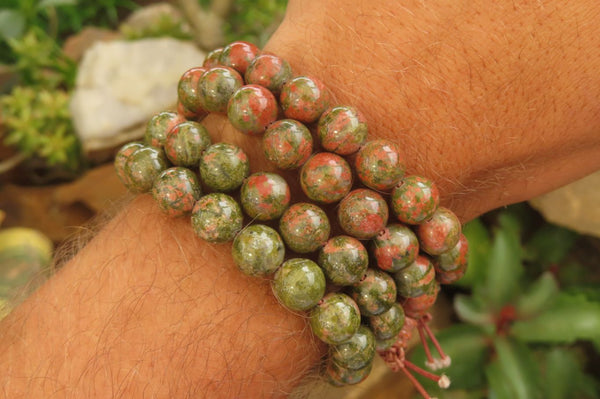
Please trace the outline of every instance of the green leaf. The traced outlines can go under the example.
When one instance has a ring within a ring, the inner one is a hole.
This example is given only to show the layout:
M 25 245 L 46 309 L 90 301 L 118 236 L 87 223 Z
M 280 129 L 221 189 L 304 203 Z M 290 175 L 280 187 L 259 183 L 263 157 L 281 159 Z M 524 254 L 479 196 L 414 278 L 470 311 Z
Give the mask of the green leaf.
M 552 348 L 546 355 L 543 363 L 545 367 L 544 380 L 545 399 L 569 399 L 575 397 L 578 393 L 587 392 L 589 396 L 598 398 L 598 393 L 595 386 L 589 384 L 588 378 L 585 374 L 579 361 L 573 352 L 562 348 Z
M 5 40 L 19 37 L 23 34 L 25 25 L 25 19 L 18 11 L 9 9 L 0 9 L 0 38 Z
M 600 350 L 600 303 L 591 301 L 581 295 L 570 295 L 562 293 L 557 296 L 556 302 L 536 318 L 515 322 L 511 328 L 512 335 L 525 342 L 548 343 L 572 343 L 578 340 L 591 340 Z
M 37 8 L 40 9 L 51 7 L 63 6 L 68 5 L 75 5 L 77 4 L 77 0 L 42 0 L 37 4 Z
M 527 243 L 525 249 L 528 260 L 541 263 L 544 267 L 562 262 L 573 246 L 578 237 L 578 234 L 568 229 L 550 224 L 546 224 L 537 231 Z
M 476 285 L 474 294 L 485 300 L 493 310 L 499 311 L 506 304 L 512 300 L 520 290 L 519 283 L 524 270 L 521 260 L 521 247 L 519 237 L 518 227 L 509 216 L 500 218 L 501 223 L 499 228 L 496 230 L 491 250 L 488 254 L 489 259 L 488 268 L 484 284 Z
M 488 264 L 487 256 L 491 246 L 491 241 L 489 233 L 482 221 L 479 219 L 475 219 L 465 224 L 463 228 L 463 233 L 466 237 L 469 243 L 469 247 L 468 266 L 465 275 L 455 284 L 459 286 L 468 287 L 472 287 L 484 281 Z
M 465 322 L 481 326 L 492 325 L 494 324 L 494 318 L 490 311 L 475 297 L 471 297 L 459 294 L 454 297 L 454 308 L 460 319 Z
M 442 371 L 451 379 L 451 389 L 473 389 L 485 387 L 485 381 L 483 371 L 485 363 L 489 355 L 490 349 L 488 336 L 480 329 L 476 327 L 464 324 L 457 324 L 436 333 L 436 337 L 447 355 L 451 357 L 452 361 L 452 365 L 447 369 Z M 426 357 L 423 348 L 419 345 L 411 354 L 411 360 L 417 365 L 421 367 L 425 364 Z M 421 381 L 429 392 L 435 396 L 446 397 L 438 392 L 442 390 L 435 383 L 430 380 L 419 377 Z
M 517 317 L 522 318 L 529 318 L 539 313 L 549 307 L 558 294 L 559 288 L 553 273 L 545 272 L 535 282 L 531 284 L 526 293 L 520 296 L 516 304 L 516 309 Z
M 494 340 L 494 345 L 497 355 L 497 359 L 486 368 L 486 374 L 490 388 L 490 399 L 532 399 L 541 398 L 541 376 L 533 355 L 524 344 L 501 337 Z

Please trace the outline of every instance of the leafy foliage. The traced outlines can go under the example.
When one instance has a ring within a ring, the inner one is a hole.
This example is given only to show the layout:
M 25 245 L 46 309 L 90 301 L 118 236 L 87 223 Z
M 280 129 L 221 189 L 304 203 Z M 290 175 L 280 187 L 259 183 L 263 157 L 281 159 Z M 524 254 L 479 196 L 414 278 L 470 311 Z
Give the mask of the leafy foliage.
M 227 20 L 224 27 L 226 40 L 229 42 L 236 40 L 243 40 L 251 42 L 261 47 L 263 46 L 279 24 L 283 18 L 287 4 L 287 0 L 235 0 L 233 4 L 232 11 Z

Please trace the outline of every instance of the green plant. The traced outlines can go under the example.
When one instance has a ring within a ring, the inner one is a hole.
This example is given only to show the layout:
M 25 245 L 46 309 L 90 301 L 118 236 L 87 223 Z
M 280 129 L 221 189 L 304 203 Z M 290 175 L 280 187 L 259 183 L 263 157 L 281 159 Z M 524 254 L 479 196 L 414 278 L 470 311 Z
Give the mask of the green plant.
M 445 393 L 426 381 L 422 382 L 432 394 L 441 398 L 541 399 L 600 398 L 598 383 L 585 370 L 586 355 L 575 343 L 589 341 L 596 351 L 600 350 L 600 300 L 577 290 L 577 285 L 571 285 L 568 290 L 560 288 L 556 270 L 566 259 L 577 236 L 572 232 L 547 224 L 533 229 L 519 216 L 519 207 L 498 214 L 493 236 L 480 219 L 471 222 L 464 227 L 472 249 L 469 261 L 470 269 L 462 284 L 472 290 L 470 295 L 459 294 L 454 297 L 454 307 L 461 322 L 439 332 L 438 339 L 454 362 L 447 372 L 452 381 L 452 388 Z M 414 350 L 415 363 L 424 360 L 423 350 Z M 528 270 L 537 270 L 538 275 L 534 278 Z
M 287 4 L 287 0 L 234 0 L 231 11 L 224 26 L 225 38 L 227 42 L 238 40 L 243 40 L 251 42 L 262 48 L 283 18 Z

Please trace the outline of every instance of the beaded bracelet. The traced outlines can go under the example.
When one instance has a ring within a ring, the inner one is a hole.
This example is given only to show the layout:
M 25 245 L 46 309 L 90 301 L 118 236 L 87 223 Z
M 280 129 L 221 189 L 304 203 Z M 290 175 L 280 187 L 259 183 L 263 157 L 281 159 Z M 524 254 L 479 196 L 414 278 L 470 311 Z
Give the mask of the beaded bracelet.
M 201 238 L 211 243 L 232 242 L 232 258 L 241 271 L 249 276 L 272 276 L 272 289 L 279 303 L 293 311 L 308 311 L 313 334 L 331 346 L 323 374 L 335 386 L 359 383 L 367 377 L 377 352 L 394 371 L 402 370 L 425 399 L 430 397 L 411 372 L 433 379 L 444 389 L 450 380 L 424 370 L 405 359 L 405 352 L 413 331 L 418 332 L 425 349 L 429 369 L 448 367 L 451 359 L 444 353 L 427 324 L 432 319 L 428 311 L 436 300 L 441 284 L 448 284 L 460 279 L 466 270 L 468 245 L 457 216 L 439 204 L 439 191 L 430 179 L 406 175 L 397 144 L 388 140 L 367 140 L 367 124 L 362 114 L 352 106 L 329 106 L 329 92 L 317 78 L 293 75 L 288 62 L 272 54 L 262 53 L 251 43 L 235 42 L 209 53 L 203 65 L 184 72 L 178 84 L 178 112 L 158 112 L 148 123 L 143 143 L 128 143 L 120 149 L 115 158 L 116 173 L 129 190 L 136 193 L 151 192 L 163 212 L 173 217 L 190 216 L 193 230 Z M 261 136 L 265 157 L 281 170 L 299 169 L 300 187 L 312 202 L 291 203 L 290 189 L 285 179 L 276 173 L 260 172 L 250 175 L 249 158 L 240 147 L 223 142 L 212 144 L 208 131 L 198 122 L 210 112 L 226 113 L 231 124 L 244 135 Z M 322 206 L 337 203 L 337 225 L 345 234 L 329 237 L 333 226 Z M 426 339 L 430 339 L 441 357 L 433 358 Z M 277 120 L 280 106 L 286 119 Z M 390 207 L 396 220 L 388 223 Z M 253 224 L 244 225 L 244 212 Z M 312 152 L 318 145 L 324 151 Z M 278 224 L 279 231 L 267 224 Z

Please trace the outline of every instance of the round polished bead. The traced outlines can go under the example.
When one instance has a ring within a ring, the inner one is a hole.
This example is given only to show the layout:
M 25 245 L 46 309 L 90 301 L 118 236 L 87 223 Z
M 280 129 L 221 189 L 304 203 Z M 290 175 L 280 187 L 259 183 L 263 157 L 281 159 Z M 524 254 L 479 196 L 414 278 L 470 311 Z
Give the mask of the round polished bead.
M 292 79 L 283 86 L 280 96 L 280 100 L 284 113 L 287 118 L 295 119 L 304 123 L 311 123 L 317 120 L 321 115 L 329 106 L 329 93 L 323 83 L 317 79 L 304 76 L 300 76 Z
M 436 279 L 442 284 L 451 284 L 459 280 L 465 273 L 467 268 L 469 245 L 465 235 L 461 233 L 459 240 L 455 247 L 448 251 L 433 257 L 433 263 L 436 273 Z
M 206 241 L 214 243 L 220 243 L 232 240 L 242 227 L 243 221 L 243 215 L 239 205 L 233 198 L 226 194 L 220 193 L 211 193 L 200 198 L 196 203 L 193 209 L 191 218 L 193 230 L 198 236 Z
M 347 295 L 340 293 L 330 293 L 325 296 L 311 312 L 310 317 L 310 323 L 312 331 L 316 336 L 327 344 L 334 345 L 342 343 L 349 339 L 357 332 L 360 325 L 360 312 L 355 302 Z
M 185 121 L 184 117 L 176 112 L 168 111 L 163 111 L 152 116 L 146 126 L 144 138 L 144 142 L 146 145 L 158 148 L 163 148 L 166 137 L 169 131 L 178 124 Z
M 357 369 L 353 369 L 342 366 L 338 363 L 331 359 L 329 359 L 326 366 L 325 373 L 328 381 L 331 385 L 339 387 L 357 384 L 365 380 L 369 375 L 372 369 L 373 362 L 370 362 L 361 368 Z
M 287 246 L 292 250 L 299 253 L 307 253 L 315 251 L 325 244 L 329 237 L 330 231 L 330 224 L 326 214 L 320 207 L 310 203 L 296 203 L 291 206 L 285 211 L 280 220 L 279 229 Z
M 122 146 L 119 150 L 115 156 L 114 163 L 115 170 L 118 177 L 123 184 L 124 184 L 126 188 L 130 188 L 131 183 L 127 174 L 125 171 L 125 165 L 127 160 L 132 153 L 145 146 L 139 142 L 131 142 Z
M 363 325 L 361 325 L 356 333 L 348 340 L 340 344 L 336 345 L 330 347 L 329 354 L 330 358 L 340 366 L 349 369 L 355 370 L 363 368 L 373 361 L 375 354 L 375 337 L 371 329 Z
M 300 182 L 303 191 L 311 200 L 326 203 L 333 203 L 338 201 L 345 197 L 349 192 L 352 186 L 352 172 L 350 167 L 346 160 L 340 156 L 329 152 L 322 152 L 314 155 L 303 165 L 300 174 Z
M 275 55 L 263 53 L 257 56 L 249 65 L 245 73 L 245 79 L 248 84 L 255 84 L 263 86 L 275 94 L 279 94 L 284 83 L 292 78 L 292 70 L 288 62 Z
M 404 225 L 400 224 L 389 224 L 386 228 L 379 233 L 373 240 L 372 245 L 372 252 L 379 268 L 387 272 L 395 272 L 413 263 L 417 256 L 419 251 L 419 243 L 417 237 L 411 229 Z
M 285 248 L 282 240 L 277 231 L 268 226 L 260 224 L 254 224 L 245 228 L 237 234 L 233 242 L 232 250 L 232 254 L 234 261 L 240 270 L 247 275 L 254 276 L 265 276 L 275 272 L 282 263 L 285 255 Z
M 241 87 L 244 83 L 242 78 L 238 72 L 231 68 L 225 67 L 214 67 L 205 72 L 201 77 L 198 83 L 198 88 L 201 107 L 209 112 L 226 113 L 229 100 L 235 91 Z
M 308 259 L 298 258 L 292 258 L 283 263 L 280 268 L 276 271 L 272 284 L 274 294 L 283 305 L 292 310 L 299 311 L 311 309 L 318 304 L 325 294 L 326 283 L 324 274 L 317 264 Z
M 367 138 L 367 126 L 365 118 L 356 108 L 349 106 L 335 106 L 324 112 L 319 119 L 318 126 L 318 134 L 321 145 L 325 150 L 342 155 L 347 155 L 352 154 L 359 150 Z
M 202 107 L 202 104 L 198 88 L 198 84 L 201 77 L 209 68 L 204 67 L 194 67 L 184 72 L 179 81 L 177 91 L 179 101 L 185 109 L 191 112 L 195 118 L 200 118 L 207 113 Z
M 290 190 L 288 185 L 284 178 L 275 173 L 259 172 L 251 175 L 242 183 L 240 201 L 245 212 L 253 219 L 261 221 L 273 220 L 280 217 L 289 205 L 291 197 Z
M 439 203 L 439 192 L 437 187 L 433 181 L 419 176 L 409 176 L 404 178 L 400 184 L 393 189 L 391 199 L 391 205 L 395 215 L 400 222 L 410 224 L 419 224 L 430 218 L 436 210 Z
M 364 278 L 350 289 L 350 294 L 357 304 L 363 316 L 374 316 L 382 313 L 388 310 L 397 299 L 396 285 L 392 277 L 388 274 L 382 271 L 373 269 L 368 269 Z
M 238 89 L 232 96 L 228 103 L 227 112 L 228 118 L 231 123 L 236 129 L 245 134 L 252 135 L 261 135 L 270 124 L 276 121 L 278 112 L 277 101 L 271 92 L 267 89 L 258 85 L 245 85 Z
M 268 127 L 263 137 L 263 148 L 265 156 L 269 161 L 274 163 L 278 168 L 288 170 L 295 169 L 303 165 L 309 158 L 313 149 L 313 141 L 312 136 L 308 128 L 301 123 L 291 119 L 284 119 L 275 122 Z
M 427 313 L 436 302 L 440 287 L 436 282 L 428 292 L 416 297 L 410 298 L 406 298 L 402 301 L 402 305 L 404 309 L 406 316 L 417 319 L 423 317 Z
M 208 53 L 205 58 L 202 66 L 208 69 L 221 65 L 220 60 L 221 55 L 223 51 L 223 48 L 216 48 Z
M 196 202 L 202 194 L 200 185 L 196 176 L 193 172 L 186 168 L 180 167 L 172 167 L 161 172 L 156 179 L 153 185 L 152 192 L 153 197 L 163 212 L 169 216 L 174 217 L 178 217 L 183 216 L 191 212 Z
M 444 207 L 438 207 L 431 218 L 419 225 L 417 229 L 417 235 L 419 239 L 421 249 L 431 255 L 439 255 L 450 250 L 455 247 L 459 240 L 461 233 L 461 225 L 457 216 L 450 210 Z
M 203 153 L 200 158 L 199 166 L 201 182 L 215 191 L 227 192 L 238 188 L 249 175 L 250 167 L 248 158 L 244 151 L 239 147 L 232 144 L 224 143 L 217 143 L 208 147 Z
M 378 315 L 369 317 L 369 322 L 373 332 L 376 337 L 381 340 L 390 339 L 396 337 L 404 325 L 405 317 L 404 311 L 401 305 L 395 302 L 388 310 Z
M 219 60 L 222 65 L 233 68 L 243 76 L 251 62 L 260 54 L 259 48 L 255 45 L 251 43 L 243 41 L 235 41 L 225 46 L 222 51 Z
M 394 274 L 398 295 L 407 298 L 419 296 L 429 292 L 436 283 L 435 278 L 435 271 L 431 262 L 428 257 L 419 255 L 415 261 L 410 265 L 402 269 Z
M 177 113 L 181 116 L 187 120 L 200 120 L 206 115 L 203 113 L 197 115 L 193 112 L 188 109 L 178 100 L 177 103 Z
M 340 235 L 329 239 L 325 245 L 319 250 L 318 263 L 323 269 L 326 275 L 333 283 L 344 286 L 358 283 L 364 276 L 367 271 L 369 259 L 367 251 L 360 241 L 352 237 Z
M 383 340 L 379 339 L 376 338 L 375 344 L 376 350 L 377 352 L 381 352 L 385 351 L 389 349 L 398 341 L 398 337 L 396 336 L 391 338 Z
M 388 191 L 398 184 L 404 175 L 405 171 L 405 166 L 401 158 L 398 145 L 392 141 L 380 139 L 367 142 L 360 150 L 356 156 L 355 165 L 356 171 L 359 178 L 366 186 L 379 191 Z
M 194 167 L 198 166 L 201 155 L 211 144 L 211 138 L 207 130 L 202 124 L 192 121 L 186 121 L 174 126 L 168 133 L 164 145 L 165 152 L 170 161 L 175 165 L 189 167 Z
M 133 192 L 140 193 L 150 191 L 157 176 L 168 167 L 168 162 L 162 149 L 143 146 L 132 153 L 127 159 L 125 163 L 125 168 L 126 178 L 130 184 L 128 189 Z
M 380 231 L 384 229 L 388 219 L 388 208 L 387 204 L 381 195 L 371 190 L 365 189 L 357 189 L 350 192 L 340 203 L 338 209 L 338 218 L 341 228 L 348 234 L 359 239 L 369 239 L 375 237 Z

